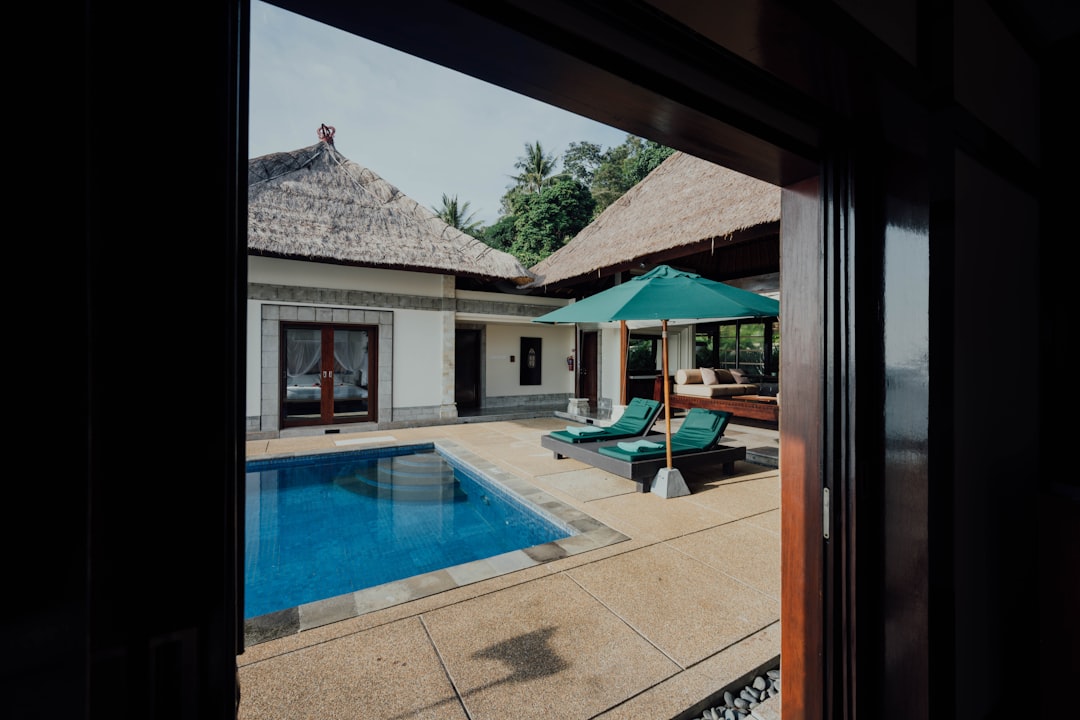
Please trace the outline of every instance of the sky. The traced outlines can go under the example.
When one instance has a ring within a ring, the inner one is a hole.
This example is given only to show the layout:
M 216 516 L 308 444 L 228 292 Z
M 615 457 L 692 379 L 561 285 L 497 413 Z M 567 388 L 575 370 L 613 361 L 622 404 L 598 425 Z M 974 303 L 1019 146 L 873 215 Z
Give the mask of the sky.
M 526 145 L 539 141 L 545 152 L 561 157 L 571 142 L 592 142 L 604 149 L 622 144 L 627 133 L 255 0 L 252 1 L 248 157 L 295 150 L 318 143 L 317 129 L 324 123 L 335 128 L 334 146 L 350 160 L 363 165 L 425 207 L 441 207 L 443 194 L 469 203 L 468 212 L 486 226 L 499 218 L 500 201 L 517 171 L 513 164 L 526 153 Z

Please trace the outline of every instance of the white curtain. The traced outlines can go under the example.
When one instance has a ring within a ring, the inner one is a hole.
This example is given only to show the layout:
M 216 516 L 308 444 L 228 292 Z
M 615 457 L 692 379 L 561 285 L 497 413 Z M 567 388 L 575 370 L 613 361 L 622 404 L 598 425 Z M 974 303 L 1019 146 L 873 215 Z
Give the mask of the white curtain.
M 287 377 L 292 378 L 300 375 L 315 374 L 319 373 L 321 362 L 321 329 L 287 329 L 286 334 L 286 352 L 287 366 L 286 371 Z
M 355 383 L 363 387 L 367 387 L 368 339 L 368 331 L 335 331 L 334 340 L 334 356 L 336 368 L 336 373 L 343 372 L 352 373 Z

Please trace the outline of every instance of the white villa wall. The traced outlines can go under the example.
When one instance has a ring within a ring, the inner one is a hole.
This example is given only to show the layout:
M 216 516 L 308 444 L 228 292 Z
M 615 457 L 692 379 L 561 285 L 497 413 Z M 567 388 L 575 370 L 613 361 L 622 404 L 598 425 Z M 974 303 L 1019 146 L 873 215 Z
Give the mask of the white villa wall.
M 373 292 L 387 292 L 406 295 L 418 295 L 438 297 L 443 294 L 443 275 L 373 268 L 350 267 L 255 256 L 248 256 L 248 281 L 261 283 L 302 287 L 343 289 L 347 290 L 362 289 Z
M 617 327 L 613 329 L 601 329 L 599 340 L 600 347 L 599 385 L 598 390 L 600 405 L 604 406 L 606 401 L 613 408 L 620 407 L 621 387 L 621 381 L 620 331 Z
M 246 408 L 248 432 L 279 432 L 277 396 L 280 318 L 379 325 L 379 381 L 376 423 L 381 427 L 456 419 L 453 347 L 456 327 L 481 327 L 484 333 L 484 404 L 492 408 L 556 403 L 573 393 L 573 374 L 566 370 L 565 358 L 573 347 L 573 327 L 532 324 L 531 319 L 565 304 L 565 300 L 516 294 L 457 291 L 453 276 L 402 271 L 359 268 L 249 256 L 247 309 Z M 509 364 L 509 355 L 519 355 L 522 336 L 543 338 L 541 386 L 520 385 L 517 362 Z
M 393 370 L 393 407 L 398 408 L 439 406 L 443 401 L 443 339 L 444 313 L 406 310 L 395 310 L 394 315 L 395 326 Z M 453 401 L 452 386 L 449 401 Z
M 621 391 L 621 380 L 620 331 L 618 327 L 612 328 L 601 328 L 600 341 L 602 347 L 601 356 L 602 360 L 600 370 L 600 397 L 609 400 L 612 408 L 619 406 Z M 694 325 L 668 326 L 668 354 L 669 374 L 673 374 L 680 368 L 695 367 L 693 343 L 694 337 Z M 656 371 L 659 375 L 662 370 L 662 360 L 658 353 Z M 660 329 L 658 325 L 653 331 L 660 338 Z
M 572 353 L 574 346 L 574 326 L 554 326 L 529 322 L 511 325 L 501 324 L 488 324 L 486 346 L 487 394 L 492 396 L 531 395 L 558 393 L 574 393 L 574 374 L 567 370 L 566 357 Z M 542 338 L 541 355 L 541 385 L 520 385 L 521 346 L 520 342 L 522 337 Z
M 568 304 L 568 300 L 542 296 L 531 296 L 489 292 L 457 290 L 455 294 L 457 298 L 482 302 L 520 302 L 535 306 L 546 307 L 553 310 Z M 529 321 L 524 321 L 534 325 L 542 325 Z M 514 321 L 523 321 L 518 318 Z
M 668 334 L 669 356 L 668 354 L 669 374 L 673 375 L 679 368 L 691 368 L 696 367 L 693 344 L 694 340 L 694 325 L 669 327 Z

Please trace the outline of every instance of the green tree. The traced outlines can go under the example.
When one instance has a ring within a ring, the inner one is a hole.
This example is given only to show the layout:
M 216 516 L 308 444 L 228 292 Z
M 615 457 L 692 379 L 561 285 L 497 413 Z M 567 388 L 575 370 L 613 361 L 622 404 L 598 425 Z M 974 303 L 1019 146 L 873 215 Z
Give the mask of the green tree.
M 596 143 L 584 142 L 571 143 L 562 160 L 564 171 L 556 173 L 558 159 L 554 154 L 545 152 L 540 141 L 525 144 L 525 154 L 517 159 L 514 166 L 519 172 L 511 176 L 514 182 L 500 200 L 500 220 L 477 237 L 492 247 L 512 253 L 527 267 L 535 264 L 565 244 L 607 207 L 642 179 L 674 151 L 654 142 L 628 135 L 622 144 L 603 150 Z
M 470 202 L 459 203 L 457 195 L 451 196 L 442 194 L 442 207 L 432 206 L 432 210 L 447 224 L 474 237 L 481 238 L 483 231 L 481 223 L 475 219 L 475 213 L 470 213 Z
M 563 165 L 565 172 L 591 189 L 596 170 L 603 162 L 603 151 L 600 146 L 594 143 L 584 141 L 570 143 L 567 150 L 563 156 Z
M 514 189 L 520 190 L 526 193 L 536 194 L 560 178 L 562 174 L 556 174 L 557 158 L 554 154 L 545 152 L 539 140 L 531 144 L 525 143 L 526 154 L 519 157 L 513 166 L 520 171 L 517 175 L 512 176 L 516 184 Z
M 596 202 L 596 214 L 600 213 L 626 192 L 631 186 L 626 184 L 624 173 L 624 165 L 629 155 L 631 139 L 629 135 L 627 140 L 621 145 L 610 148 L 604 152 L 595 171 L 590 189 Z
M 587 187 L 575 179 L 565 176 L 534 194 L 521 194 L 515 198 L 514 235 L 510 251 L 516 257 L 527 267 L 534 265 L 564 245 L 591 221 L 595 202 Z
M 516 217 L 512 214 L 505 214 L 492 225 L 485 229 L 480 239 L 488 245 L 496 249 L 506 252 L 511 252 L 515 236 L 515 225 Z
M 653 141 L 634 138 L 637 142 L 624 163 L 624 177 L 628 189 L 641 181 L 674 152 L 673 148 L 667 147 Z M 627 136 L 629 141 L 632 136 Z
M 632 373 L 653 373 L 657 367 L 657 357 L 658 345 L 656 339 L 635 339 L 631 338 L 627 351 L 627 370 Z
M 610 148 L 603 153 L 593 173 L 590 189 L 596 201 L 596 215 L 600 213 L 643 179 L 668 157 L 673 153 L 673 149 L 652 141 L 642 139 L 629 134 L 621 145 Z

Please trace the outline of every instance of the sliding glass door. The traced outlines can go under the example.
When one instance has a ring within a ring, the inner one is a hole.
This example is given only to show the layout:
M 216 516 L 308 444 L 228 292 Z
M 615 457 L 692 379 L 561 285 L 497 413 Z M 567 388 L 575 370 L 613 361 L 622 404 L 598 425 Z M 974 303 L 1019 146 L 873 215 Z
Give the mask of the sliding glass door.
M 281 414 L 283 427 L 369 421 L 375 417 L 375 400 L 377 385 L 376 347 L 378 334 L 376 326 L 328 325 L 305 323 L 283 324 L 281 343 Z

